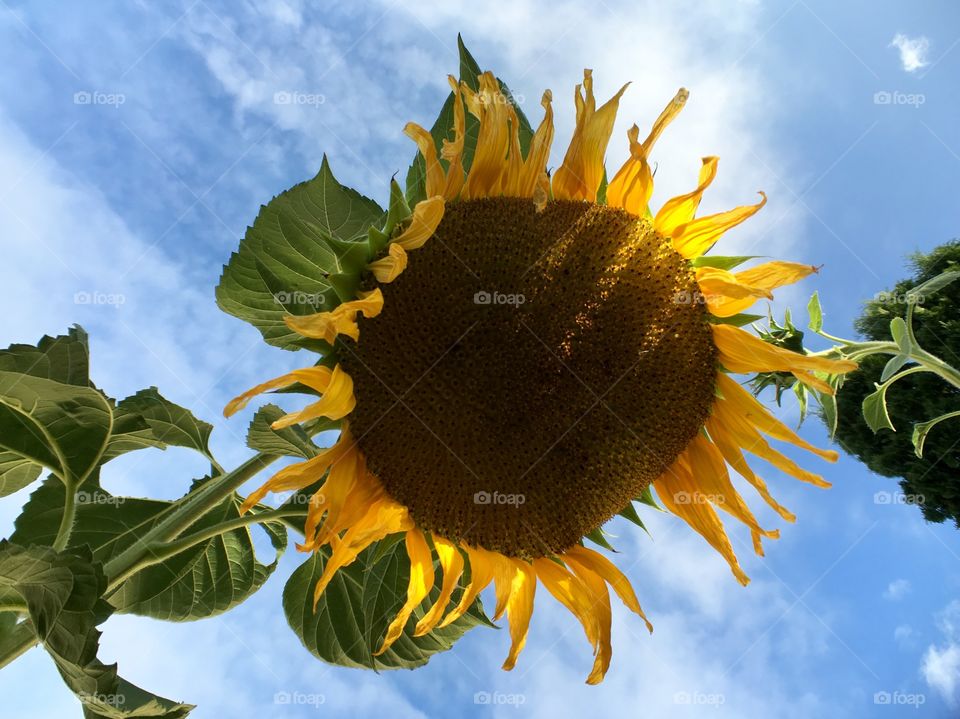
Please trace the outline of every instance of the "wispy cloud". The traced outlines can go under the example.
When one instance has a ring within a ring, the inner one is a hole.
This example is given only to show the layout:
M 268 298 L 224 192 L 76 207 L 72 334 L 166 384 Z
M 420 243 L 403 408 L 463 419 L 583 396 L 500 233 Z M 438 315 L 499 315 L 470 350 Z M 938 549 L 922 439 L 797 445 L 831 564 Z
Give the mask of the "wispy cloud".
M 948 704 L 955 705 L 960 704 L 960 601 L 953 601 L 938 616 L 938 625 L 946 641 L 942 644 L 928 646 L 922 661 L 921 672 L 928 685 L 939 693 Z
M 900 578 L 893 581 L 886 588 L 883 593 L 884 598 L 892 601 L 896 601 L 904 597 L 910 591 L 911 587 L 909 580 Z
M 929 50 L 929 41 L 927 37 L 922 35 L 912 38 L 902 33 L 897 33 L 889 46 L 898 48 L 903 69 L 907 72 L 913 72 L 929 64 L 927 57 Z

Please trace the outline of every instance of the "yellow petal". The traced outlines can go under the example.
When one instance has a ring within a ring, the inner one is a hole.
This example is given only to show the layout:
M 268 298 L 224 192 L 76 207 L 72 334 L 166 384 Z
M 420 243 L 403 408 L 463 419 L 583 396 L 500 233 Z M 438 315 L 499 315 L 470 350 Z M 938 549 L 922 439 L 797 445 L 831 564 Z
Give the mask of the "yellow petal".
M 749 584 L 749 579 L 740 566 L 732 546 L 720 520 L 709 501 L 704 497 L 685 460 L 683 454 L 654 483 L 658 495 L 666 509 L 682 519 L 709 542 L 711 546 L 726 559 L 731 570 L 739 582 L 744 585 Z
M 580 579 L 564 566 L 549 558 L 539 558 L 532 561 L 532 565 L 537 577 L 546 589 L 569 611 L 580 621 L 588 640 L 596 652 L 599 637 L 599 628 L 593 610 L 591 593 Z
M 224 409 L 224 416 L 229 417 L 244 408 L 253 397 L 265 392 L 290 386 L 298 382 L 307 386 L 321 393 L 326 391 L 332 374 L 331 370 L 327 367 L 321 366 L 296 370 L 258 385 L 230 401 Z
M 593 89 L 592 70 L 584 70 L 584 84 L 576 86 L 575 99 L 577 107 L 576 124 L 572 138 L 562 164 L 553 177 L 552 185 L 554 197 L 559 200 L 584 200 L 594 203 L 603 175 L 605 154 L 615 120 L 620 98 L 630 83 L 624 85 L 616 94 L 597 110 Z M 581 97 L 581 86 L 585 93 Z
M 772 539 L 780 538 L 777 530 L 765 530 L 760 527 L 755 517 L 740 495 L 733 486 L 722 455 L 712 442 L 698 434 L 690 443 L 685 451 L 685 456 L 705 498 L 749 527 L 754 541 L 754 548 L 757 555 L 764 556 L 760 538 L 765 537 Z
M 463 556 L 454 544 L 434 534 L 433 540 L 443 574 L 441 590 L 437 600 L 416 626 L 413 636 L 421 636 L 433 630 L 439 622 L 447 606 L 463 572 L 464 564 Z
M 564 557 L 573 559 L 591 571 L 602 577 L 614 590 L 625 606 L 643 619 L 649 631 L 653 632 L 653 627 L 643 612 L 632 586 L 626 576 L 605 556 L 591 549 L 581 546 L 575 546 L 564 553 Z
M 409 122 L 404 129 L 404 133 L 416 143 L 425 163 L 425 188 L 427 198 L 443 193 L 446 180 L 442 166 L 438 160 L 436 146 L 433 138 L 429 132 L 415 123 Z
M 391 242 L 398 245 L 408 252 L 422 247 L 434 233 L 444 214 L 445 202 L 442 196 L 432 196 L 420 202 L 414 208 L 410 223 L 404 231 Z
M 447 200 L 456 199 L 462 190 L 465 180 L 463 161 L 463 155 L 465 136 L 465 117 L 463 101 L 459 84 L 453 76 L 448 76 L 448 80 L 454 95 L 453 101 L 454 119 L 454 140 L 443 139 L 441 157 L 449 163 L 443 193 L 443 197 Z
M 589 686 L 599 684 L 603 679 L 609 667 L 612 656 L 611 635 L 612 616 L 609 592 L 606 581 L 599 575 L 584 565 L 571 558 L 566 558 L 569 567 L 582 582 L 589 594 L 592 615 L 597 626 L 598 633 L 595 651 L 595 662 L 586 682 Z
M 355 401 L 352 378 L 338 364 L 330 376 L 327 386 L 323 392 L 323 397 L 318 401 L 297 412 L 287 414 L 272 423 L 271 427 L 276 430 L 319 417 L 324 417 L 334 420 L 340 419 L 351 413 L 355 406 Z
M 520 560 L 509 559 L 508 562 L 513 565 L 514 570 L 507 607 L 507 616 L 511 638 L 511 647 L 507 658 L 502 665 L 502 669 L 508 671 L 513 669 L 519 654 L 525 645 L 533 609 L 536 586 L 536 576 L 531 566 Z
M 714 342 L 719 352 L 719 361 L 728 370 L 735 373 L 746 373 L 776 371 L 817 370 L 833 374 L 842 374 L 856 369 L 857 363 L 847 360 L 833 360 L 821 357 L 796 353 L 765 342 L 758 337 L 734 326 L 722 324 L 711 324 Z
M 500 90 L 499 84 L 491 72 L 484 72 L 479 78 L 479 90 L 475 93 L 465 83 L 461 83 L 461 90 L 467 102 L 468 110 L 480 120 L 475 152 L 462 194 L 464 200 L 498 195 L 508 167 L 507 159 L 510 142 L 510 113 L 512 106 Z
M 388 255 L 367 265 L 367 269 L 372 272 L 378 282 L 384 284 L 392 282 L 406 269 L 408 261 L 408 256 L 402 245 L 393 242 L 389 244 Z
M 544 118 L 534 134 L 529 147 L 527 156 L 524 161 L 517 188 L 517 197 L 533 197 L 541 180 L 546 178 L 546 166 L 549 156 L 554 134 L 552 102 L 552 93 L 548 89 L 542 96 L 541 104 L 544 109 Z
M 729 436 L 722 422 L 720 422 L 714 414 L 706 421 L 706 428 L 712 440 L 728 464 L 753 486 L 770 507 L 774 509 L 782 518 L 789 522 L 796 522 L 796 516 L 776 501 L 770 493 L 766 483 L 753 472 L 743 455 L 738 444 Z
M 670 236 L 677 227 L 692 220 L 700 203 L 703 193 L 716 176 L 718 157 L 712 156 L 703 158 L 697 188 L 692 192 L 672 198 L 663 205 L 654 218 L 654 228 L 664 236 Z
M 359 337 L 359 329 L 356 319 L 357 312 L 368 318 L 376 317 L 382 310 L 383 300 L 382 291 L 378 288 L 368 292 L 358 292 L 358 299 L 345 302 L 330 311 L 300 316 L 286 316 L 283 321 L 292 330 L 305 337 L 322 339 L 333 345 L 339 333 L 350 337 L 356 341 Z
M 406 602 L 389 626 L 381 647 L 374 655 L 383 654 L 401 635 L 408 619 L 416 608 L 426 599 L 434 585 L 434 570 L 431 550 L 422 532 L 416 528 L 411 528 L 406 532 L 405 542 L 411 565 Z
M 741 206 L 729 211 L 695 219 L 676 228 L 673 233 L 673 241 L 674 249 L 685 258 L 690 259 L 701 256 L 709 250 L 726 231 L 748 219 L 766 204 L 767 199 L 765 194 L 761 192 L 762 200 L 755 205 Z
M 305 542 L 301 551 L 322 546 L 331 540 L 339 527 L 339 518 L 358 479 L 366 474 L 366 464 L 362 454 L 348 432 L 343 440 L 347 447 L 340 456 L 330 465 L 326 479 L 317 492 L 316 511 L 310 505 L 304 530 Z M 317 531 L 321 518 L 326 512 L 321 531 Z
M 470 571 L 470 582 L 465 589 L 460 601 L 455 609 L 450 612 L 438 626 L 442 628 L 453 622 L 465 613 L 472 605 L 482 590 L 486 588 L 494 578 L 494 565 L 487 552 L 462 545 L 469 561 Z
M 635 215 L 642 217 L 646 215 L 650 198 L 653 191 L 653 177 L 648 160 L 650 152 L 657 139 L 683 108 L 689 96 L 688 91 L 682 87 L 661 113 L 644 142 L 639 143 L 639 129 L 635 124 L 627 132 L 630 149 L 630 157 L 618 171 L 607 187 L 607 205 L 614 207 L 619 207 Z
M 323 573 L 315 586 L 313 607 L 314 611 L 321 596 L 338 570 L 352 563 L 361 552 L 375 542 L 389 535 L 412 528 L 412 523 L 405 508 L 393 501 L 385 499 L 369 506 L 363 517 L 345 533 L 344 537 L 336 544 L 324 567 Z
M 707 305 L 712 314 L 719 317 L 728 317 L 744 311 L 753 305 L 758 297 L 772 298 L 771 291 L 779 287 L 796 282 L 816 271 L 817 267 L 791 262 L 774 261 L 761 264 L 755 267 L 736 273 L 725 273 L 724 278 L 748 291 L 741 295 L 726 293 L 718 288 L 712 292 L 703 290 L 707 295 Z M 706 270 L 711 268 L 699 268 L 697 272 L 698 283 L 701 277 L 701 270 Z

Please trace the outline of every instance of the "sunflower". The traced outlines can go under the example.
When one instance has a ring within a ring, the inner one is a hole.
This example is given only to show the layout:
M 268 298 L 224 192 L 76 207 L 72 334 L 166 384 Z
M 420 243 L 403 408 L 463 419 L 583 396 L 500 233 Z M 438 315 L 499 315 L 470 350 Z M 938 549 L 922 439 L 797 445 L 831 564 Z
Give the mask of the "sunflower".
M 689 93 L 681 88 L 642 142 L 636 124 L 628 132 L 630 157 L 607 183 L 603 161 L 624 87 L 598 109 L 590 70 L 575 90 L 576 126 L 561 166 L 550 177 L 546 169 L 554 132 L 551 93 L 543 93 L 543 122 L 526 133 L 510 94 L 489 71 L 470 84 L 450 78 L 453 98 L 445 140 L 410 122 L 404 131 L 419 147 L 426 195 L 411 209 L 402 199 L 392 203 L 378 254 L 371 259 L 353 297 L 326 312 L 286 317 L 286 326 L 303 337 L 327 342 L 333 350 L 319 365 L 279 376 L 240 395 L 224 411 L 229 417 L 258 393 L 305 385 L 319 400 L 275 422 L 277 428 L 317 418 L 342 421 L 339 440 L 314 458 L 285 467 L 245 500 L 248 509 L 269 493 L 319 486 L 310 501 L 301 551 L 330 551 L 315 591 L 315 604 L 336 572 L 377 541 L 401 533 L 411 565 L 405 603 L 387 629 L 377 654 L 386 651 L 439 583 L 438 598 L 411 629 L 416 637 L 457 620 L 492 582 L 495 589 L 495 621 L 506 614 L 512 644 L 502 668 L 512 670 L 526 641 L 538 584 L 575 615 L 594 651 L 588 684 L 601 682 L 611 662 L 611 591 L 651 629 L 629 580 L 607 557 L 582 542 L 652 487 L 666 509 L 685 521 L 722 555 L 741 584 L 748 584 L 716 510 L 722 510 L 750 527 L 755 551 L 778 531 L 763 528 L 731 482 L 729 467 L 742 476 L 785 521 L 795 521 L 744 459 L 746 450 L 805 483 L 830 485 L 774 449 L 765 438 L 791 443 L 833 462 L 838 454 L 811 446 L 773 416 L 730 375 L 737 373 L 784 372 L 823 392 L 832 392 L 823 377 L 853 370 L 854 363 L 800 354 L 767 343 L 742 328 L 744 311 L 778 287 L 802 279 L 817 268 L 773 260 L 737 272 L 731 259 L 704 255 L 729 230 L 756 213 L 767 200 L 698 218 L 699 199 L 717 174 L 717 157 L 704 157 L 696 188 L 650 211 L 653 177 L 649 157 L 655 141 L 683 108 Z M 475 143 L 468 141 L 467 121 L 475 127 Z

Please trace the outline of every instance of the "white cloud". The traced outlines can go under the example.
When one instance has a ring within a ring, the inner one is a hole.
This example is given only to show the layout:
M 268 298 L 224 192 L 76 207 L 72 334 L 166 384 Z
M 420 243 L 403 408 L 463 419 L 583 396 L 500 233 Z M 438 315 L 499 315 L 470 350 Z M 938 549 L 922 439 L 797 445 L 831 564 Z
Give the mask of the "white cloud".
M 937 624 L 945 640 L 944 644 L 928 646 L 922 661 L 921 672 L 928 685 L 939 693 L 948 704 L 955 705 L 960 704 L 960 601 L 953 601 L 938 615 Z
M 911 591 L 911 585 L 909 580 L 901 578 L 891 582 L 883 592 L 883 598 L 894 601 L 901 599 Z
M 889 45 L 898 49 L 903 70 L 907 72 L 913 72 L 928 65 L 927 54 L 929 50 L 929 39 L 923 35 L 913 38 L 901 33 L 897 33 Z

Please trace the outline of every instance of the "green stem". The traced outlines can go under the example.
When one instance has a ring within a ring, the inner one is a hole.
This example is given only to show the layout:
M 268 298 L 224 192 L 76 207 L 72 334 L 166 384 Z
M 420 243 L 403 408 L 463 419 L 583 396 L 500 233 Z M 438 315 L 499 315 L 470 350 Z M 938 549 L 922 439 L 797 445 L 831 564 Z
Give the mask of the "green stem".
M 158 542 L 168 542 L 174 539 L 260 471 L 279 458 L 279 455 L 259 453 L 234 470 L 211 480 L 204 485 L 175 504 L 171 512 L 135 544 L 105 564 L 104 569 L 108 577 L 126 576 L 132 567 L 138 564 L 151 546 Z
M 60 523 L 57 534 L 52 545 L 53 549 L 59 552 L 65 549 L 69 541 L 74 525 L 77 506 L 77 487 L 71 482 L 65 482 L 65 501 Z
M 258 513 L 252 513 L 215 525 L 173 541 L 160 542 L 144 547 L 144 552 L 137 562 L 121 573 L 111 578 L 108 588 L 108 593 L 114 590 L 131 576 L 148 567 L 159 563 L 196 545 L 225 533 L 248 525 L 280 520 L 285 517 L 302 515 L 302 508 L 282 508 Z

